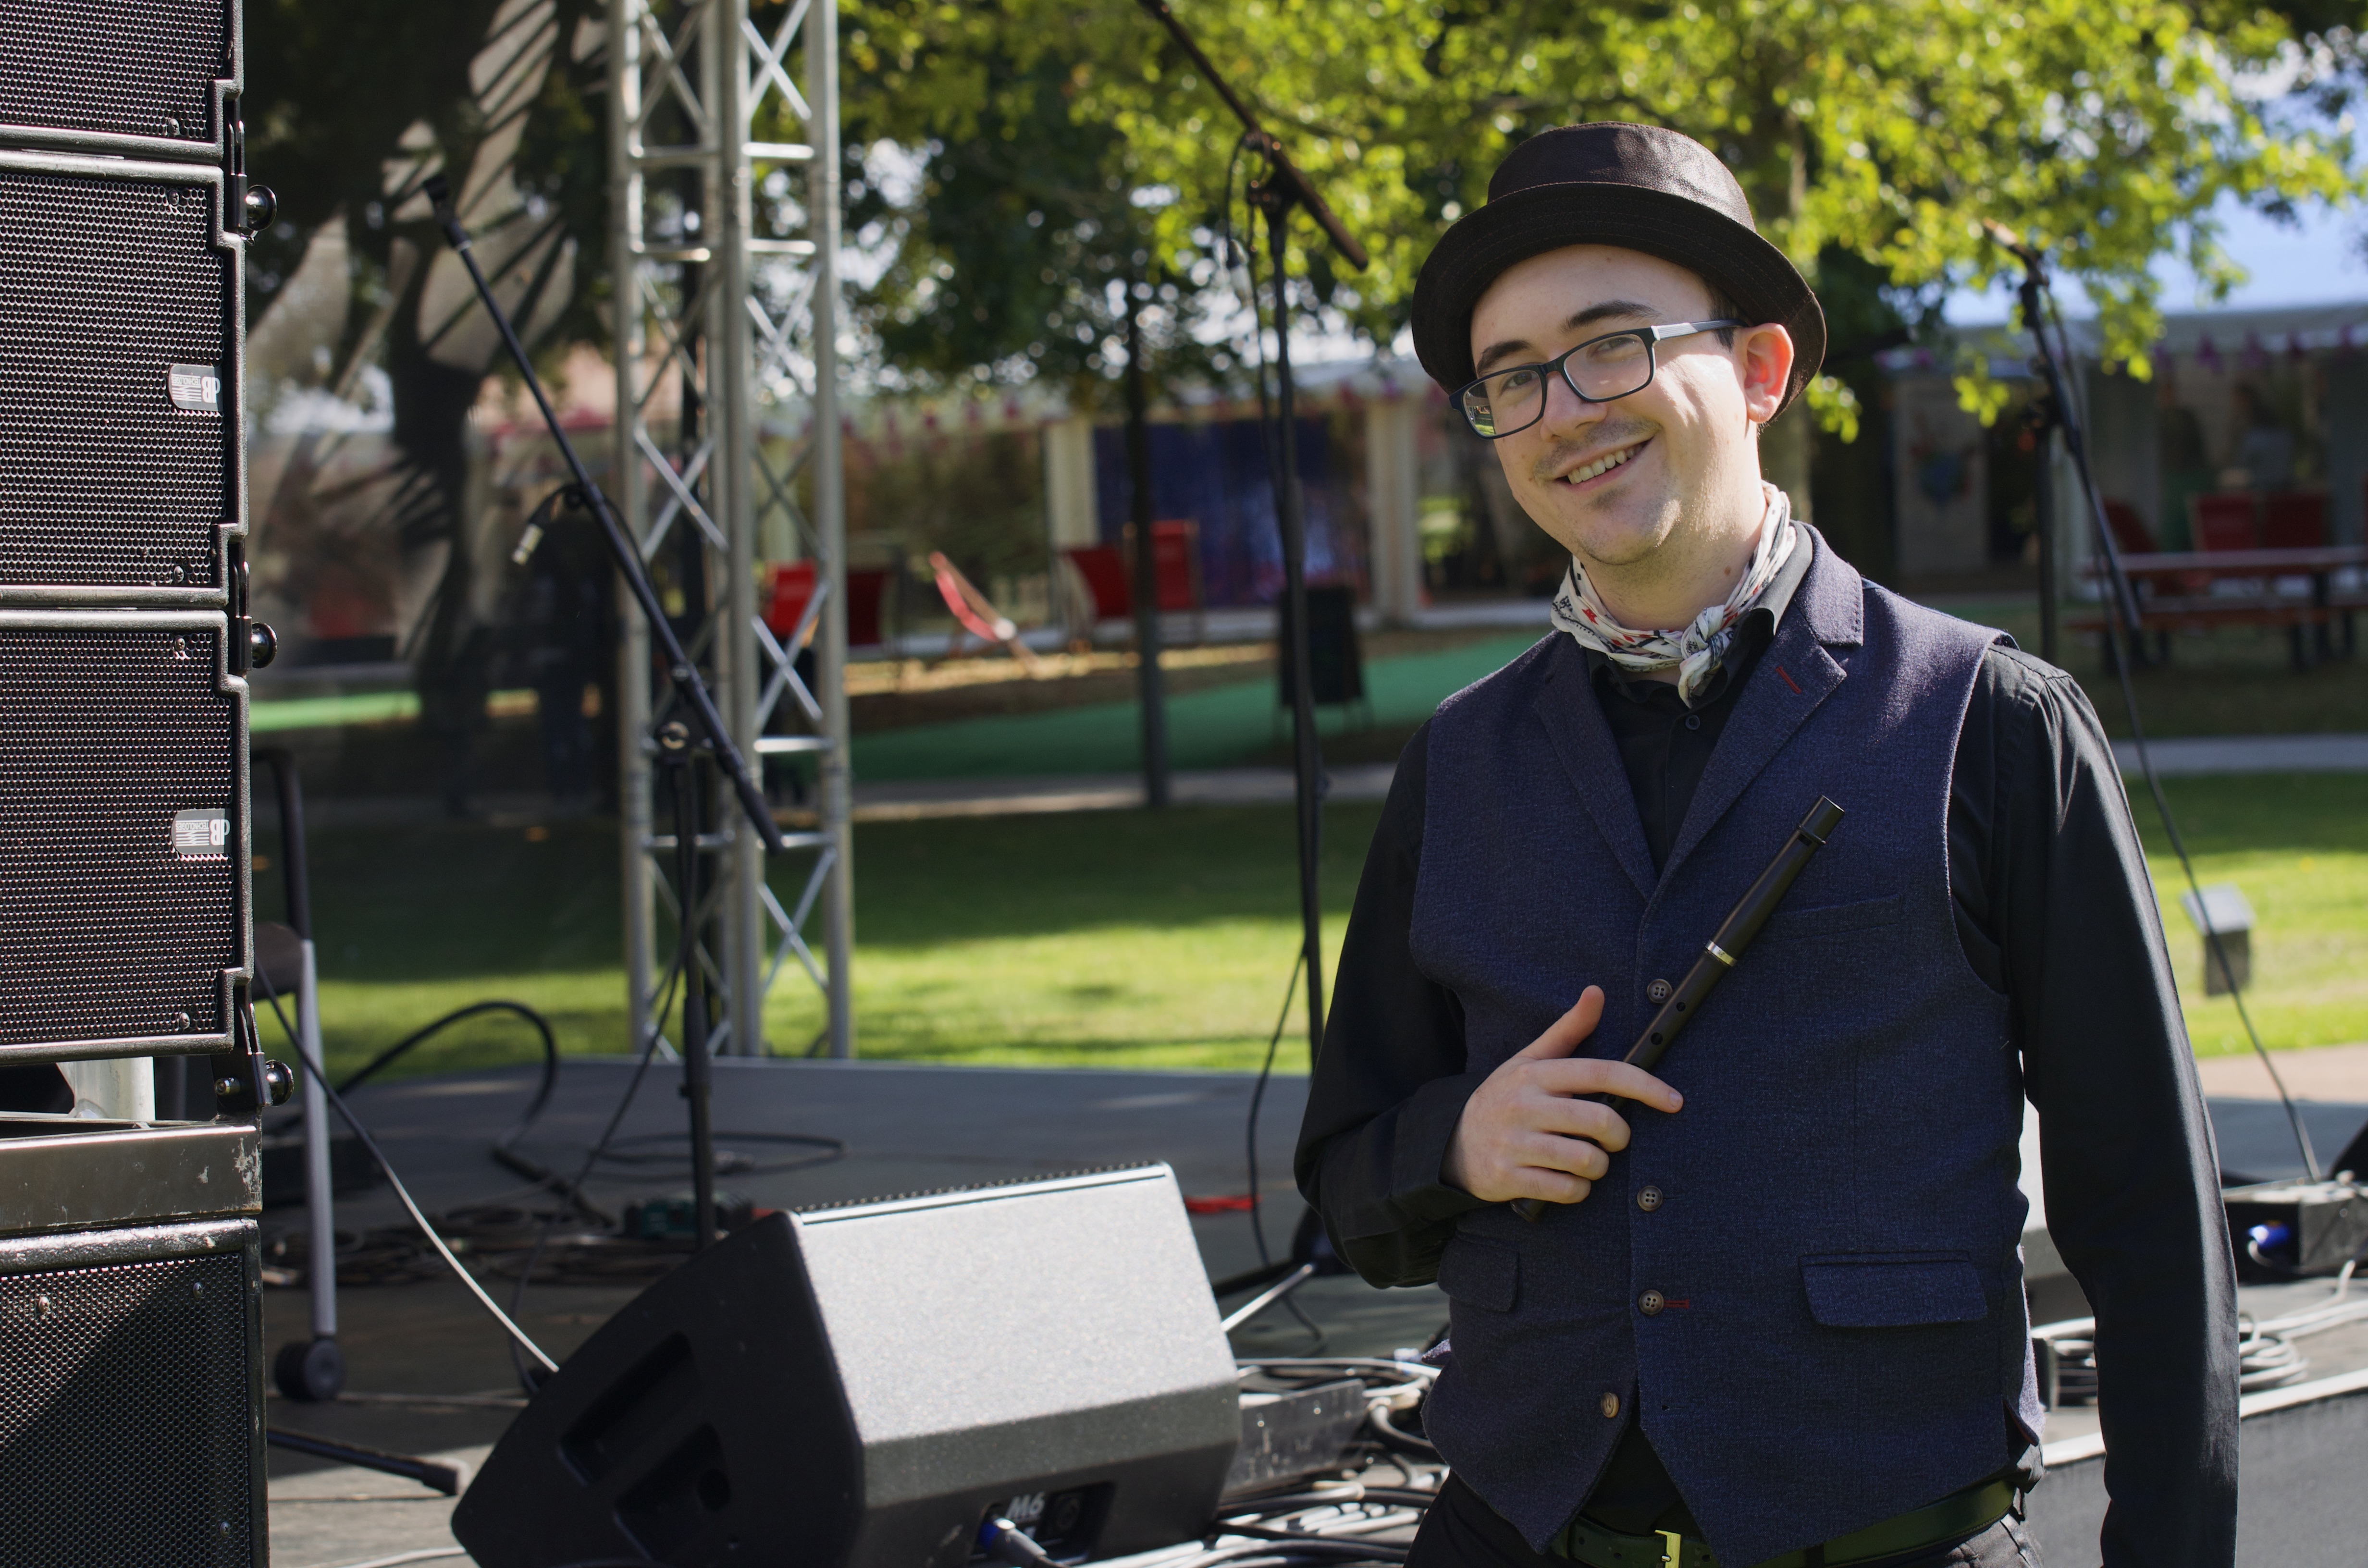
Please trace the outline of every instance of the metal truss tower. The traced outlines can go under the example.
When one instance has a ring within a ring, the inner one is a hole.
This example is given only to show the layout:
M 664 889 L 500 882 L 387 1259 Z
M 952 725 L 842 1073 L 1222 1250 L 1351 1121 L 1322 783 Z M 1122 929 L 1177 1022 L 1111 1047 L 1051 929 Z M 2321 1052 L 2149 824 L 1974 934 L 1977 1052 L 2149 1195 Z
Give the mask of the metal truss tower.
M 795 969 L 825 996 L 830 1053 L 854 1052 L 849 986 L 852 906 L 845 702 L 844 516 L 837 356 L 840 200 L 836 0 L 607 0 L 616 358 L 615 499 L 745 755 L 814 767 L 815 826 L 788 835 L 796 872 L 768 886 L 764 853 L 722 796 L 707 803 L 699 955 L 719 1053 L 763 1054 L 765 1001 L 778 977 Z M 669 685 L 654 683 L 648 633 L 628 603 L 620 640 L 621 826 L 628 1002 L 636 1043 L 646 1040 L 679 985 L 656 914 L 683 918 L 669 874 L 673 838 L 657 832 L 653 734 L 680 706 Z M 811 561 L 814 588 L 794 633 L 777 639 L 758 611 L 759 562 Z M 811 678 L 796 667 L 811 635 Z M 795 140 L 759 139 L 777 127 Z

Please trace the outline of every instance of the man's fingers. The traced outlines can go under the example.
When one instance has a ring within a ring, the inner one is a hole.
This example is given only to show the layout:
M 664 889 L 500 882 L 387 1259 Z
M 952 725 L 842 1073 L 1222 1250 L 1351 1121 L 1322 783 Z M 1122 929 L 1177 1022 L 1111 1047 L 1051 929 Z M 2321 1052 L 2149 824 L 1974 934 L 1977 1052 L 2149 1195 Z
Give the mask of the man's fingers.
M 1605 1148 L 1592 1140 L 1542 1131 L 1524 1136 L 1512 1153 L 1516 1162 L 1527 1167 L 1570 1174 L 1591 1181 L 1601 1178 L 1609 1169 L 1610 1156 Z
M 1504 1200 L 1532 1199 L 1558 1204 L 1576 1204 L 1587 1199 L 1594 1184 L 1588 1179 L 1558 1170 L 1526 1165 L 1508 1172 L 1504 1181 Z
M 1584 990 L 1578 1001 L 1529 1046 L 1517 1054 L 1515 1059 L 1545 1060 L 1569 1056 L 1593 1031 L 1600 1018 L 1605 996 L 1600 987 L 1590 985 Z
M 1531 1125 L 1543 1136 L 1565 1141 L 1585 1140 L 1589 1145 L 1614 1152 L 1626 1148 L 1632 1133 L 1628 1123 L 1609 1107 L 1589 1100 L 1566 1096 L 1543 1096 Z M 1581 1174 L 1600 1175 L 1600 1171 Z
M 1586 1058 L 1540 1062 L 1529 1071 L 1530 1086 L 1551 1096 L 1575 1096 L 1607 1093 L 1638 1102 L 1665 1112 L 1675 1112 L 1682 1106 L 1683 1096 L 1669 1085 L 1629 1062 Z

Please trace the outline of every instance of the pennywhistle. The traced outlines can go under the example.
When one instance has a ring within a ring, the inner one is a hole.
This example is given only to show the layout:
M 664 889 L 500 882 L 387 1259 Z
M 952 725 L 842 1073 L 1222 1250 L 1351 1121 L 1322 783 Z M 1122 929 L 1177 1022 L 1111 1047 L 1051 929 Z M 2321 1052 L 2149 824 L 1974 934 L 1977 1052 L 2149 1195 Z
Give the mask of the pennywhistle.
M 1748 948 L 1818 848 L 1822 847 L 1845 813 L 1842 807 L 1822 795 L 1712 937 L 1683 978 L 1622 1059 L 1649 1072 L 1701 1008 L 1706 998 Z M 1545 1210 L 1543 1199 L 1520 1199 L 1510 1205 L 1524 1219 L 1534 1222 Z M 1595 1096 L 1607 1104 L 1611 1096 Z

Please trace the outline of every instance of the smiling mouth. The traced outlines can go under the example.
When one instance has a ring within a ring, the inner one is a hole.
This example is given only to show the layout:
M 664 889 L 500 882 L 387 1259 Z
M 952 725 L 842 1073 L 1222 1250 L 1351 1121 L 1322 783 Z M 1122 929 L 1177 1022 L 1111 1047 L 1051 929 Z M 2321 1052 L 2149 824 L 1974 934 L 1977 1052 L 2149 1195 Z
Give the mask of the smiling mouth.
M 1640 441 L 1633 445 L 1621 449 L 1559 477 L 1559 483 L 1573 486 L 1582 484 L 1611 472 L 1623 465 L 1641 450 L 1645 442 Z

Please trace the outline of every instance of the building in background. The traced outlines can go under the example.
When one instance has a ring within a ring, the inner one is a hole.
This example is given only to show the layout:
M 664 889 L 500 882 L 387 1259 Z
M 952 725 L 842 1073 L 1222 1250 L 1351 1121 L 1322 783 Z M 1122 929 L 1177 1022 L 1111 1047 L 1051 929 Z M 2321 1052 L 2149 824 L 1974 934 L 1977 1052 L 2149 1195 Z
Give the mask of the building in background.
M 2120 515 L 2123 542 L 2169 551 L 2225 547 L 2238 540 L 2198 527 L 2218 517 L 2267 517 L 2273 504 L 2297 538 L 2315 530 L 2325 543 L 2360 543 L 2368 517 L 2368 302 L 2291 309 L 2197 312 L 2167 315 L 2148 382 L 2100 363 L 2092 326 L 2078 322 L 2071 328 L 2096 482 L 2102 499 Z M 1949 352 L 1909 347 L 1885 354 L 1898 577 L 1912 587 L 1994 583 L 2032 563 L 2039 447 L 2027 418 L 2032 389 L 2021 335 L 1992 327 L 1967 333 L 1966 341 L 1989 357 L 1990 373 L 2014 388 L 2003 415 L 1987 428 L 1958 405 Z M 2061 450 L 2051 456 L 2067 584 L 2094 548 L 2085 507 Z

